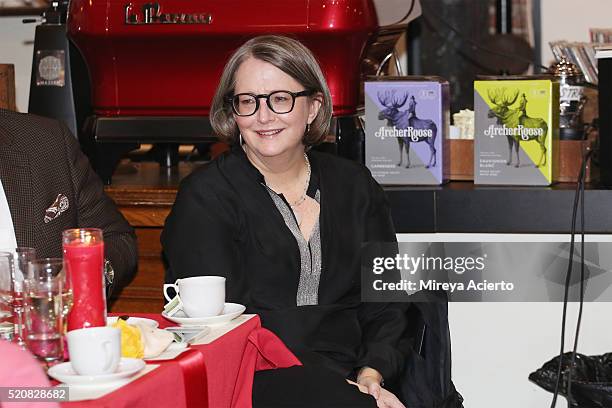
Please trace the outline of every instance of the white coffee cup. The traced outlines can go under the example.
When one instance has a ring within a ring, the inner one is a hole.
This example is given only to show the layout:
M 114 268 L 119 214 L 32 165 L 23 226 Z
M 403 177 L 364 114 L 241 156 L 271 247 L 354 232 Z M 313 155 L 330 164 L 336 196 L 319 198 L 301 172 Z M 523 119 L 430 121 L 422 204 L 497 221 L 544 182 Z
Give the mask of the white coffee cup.
M 77 374 L 82 375 L 93 375 L 110 374 L 116 372 L 121 358 L 121 332 L 118 328 L 108 327 L 93 327 L 74 330 L 67 333 L 67 339 L 71 365 Z
M 226 278 L 219 276 L 200 276 L 194 277 L 179 279 L 173 284 L 164 284 L 164 295 L 167 301 L 172 301 L 167 292 L 169 288 L 174 288 L 182 303 L 185 314 L 189 317 L 195 318 L 216 316 L 220 314 L 223 310 L 225 302 L 225 284 Z

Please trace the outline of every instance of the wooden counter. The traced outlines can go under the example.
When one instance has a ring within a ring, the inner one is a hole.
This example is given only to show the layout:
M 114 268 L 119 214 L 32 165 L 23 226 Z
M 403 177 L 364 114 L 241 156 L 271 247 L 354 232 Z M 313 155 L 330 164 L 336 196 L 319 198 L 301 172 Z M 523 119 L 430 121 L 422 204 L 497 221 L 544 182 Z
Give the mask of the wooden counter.
M 111 312 L 143 312 L 160 313 L 163 307 L 162 286 L 164 282 L 164 265 L 162 259 L 160 236 L 165 220 L 173 205 L 180 180 L 202 163 L 181 163 L 177 171 L 168 171 L 161 169 L 157 163 L 145 163 L 121 164 L 113 176 L 113 184 L 105 188 L 108 195 L 115 201 L 123 215 L 135 229 L 138 240 L 139 261 L 137 276 L 121 293 L 114 293 L 111 302 Z

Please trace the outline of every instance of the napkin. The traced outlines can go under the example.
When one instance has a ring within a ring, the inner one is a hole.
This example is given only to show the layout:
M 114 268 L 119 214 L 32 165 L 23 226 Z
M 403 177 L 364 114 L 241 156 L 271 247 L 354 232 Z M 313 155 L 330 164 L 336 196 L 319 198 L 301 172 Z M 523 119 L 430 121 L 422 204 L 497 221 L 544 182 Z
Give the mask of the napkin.
M 144 359 L 156 357 L 166 350 L 170 344 L 174 341 L 174 335 L 166 330 L 150 327 L 152 326 L 141 323 L 134 324 L 140 329 L 141 334 L 141 338 L 144 344 Z
M 232 400 L 232 407 L 252 407 L 252 389 L 255 371 L 282 368 L 286 368 L 302 364 L 299 360 L 274 333 L 264 328 L 259 328 L 254 330 L 249 334 L 247 343 L 240 368 Z
M 112 326 L 121 329 L 121 342 L 122 354 L 124 357 L 141 358 L 151 358 L 156 357 L 166 350 L 170 344 L 174 341 L 174 335 L 168 331 L 152 327 L 144 323 L 140 323 L 128 324 L 124 319 L 119 319 Z

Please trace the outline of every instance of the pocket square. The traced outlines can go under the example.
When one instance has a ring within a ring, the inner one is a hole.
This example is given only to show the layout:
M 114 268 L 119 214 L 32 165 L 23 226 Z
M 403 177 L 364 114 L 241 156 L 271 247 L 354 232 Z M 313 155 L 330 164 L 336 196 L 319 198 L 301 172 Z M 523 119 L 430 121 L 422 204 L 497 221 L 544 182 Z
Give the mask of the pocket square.
M 48 223 L 56 218 L 69 208 L 69 201 L 67 197 L 63 194 L 59 194 L 51 206 L 46 210 L 44 220 L 45 223 Z

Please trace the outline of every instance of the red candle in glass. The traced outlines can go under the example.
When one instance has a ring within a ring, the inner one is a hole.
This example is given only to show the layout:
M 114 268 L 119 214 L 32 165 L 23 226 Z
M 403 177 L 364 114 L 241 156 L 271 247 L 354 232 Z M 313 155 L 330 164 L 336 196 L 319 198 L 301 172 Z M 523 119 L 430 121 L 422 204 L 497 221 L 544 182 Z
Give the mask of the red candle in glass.
M 68 331 L 82 328 L 106 326 L 106 304 L 103 269 L 104 265 L 104 247 L 102 230 L 93 228 L 65 230 L 63 234 L 63 249 L 67 275 L 67 286 L 72 290 L 73 305 L 68 315 Z

